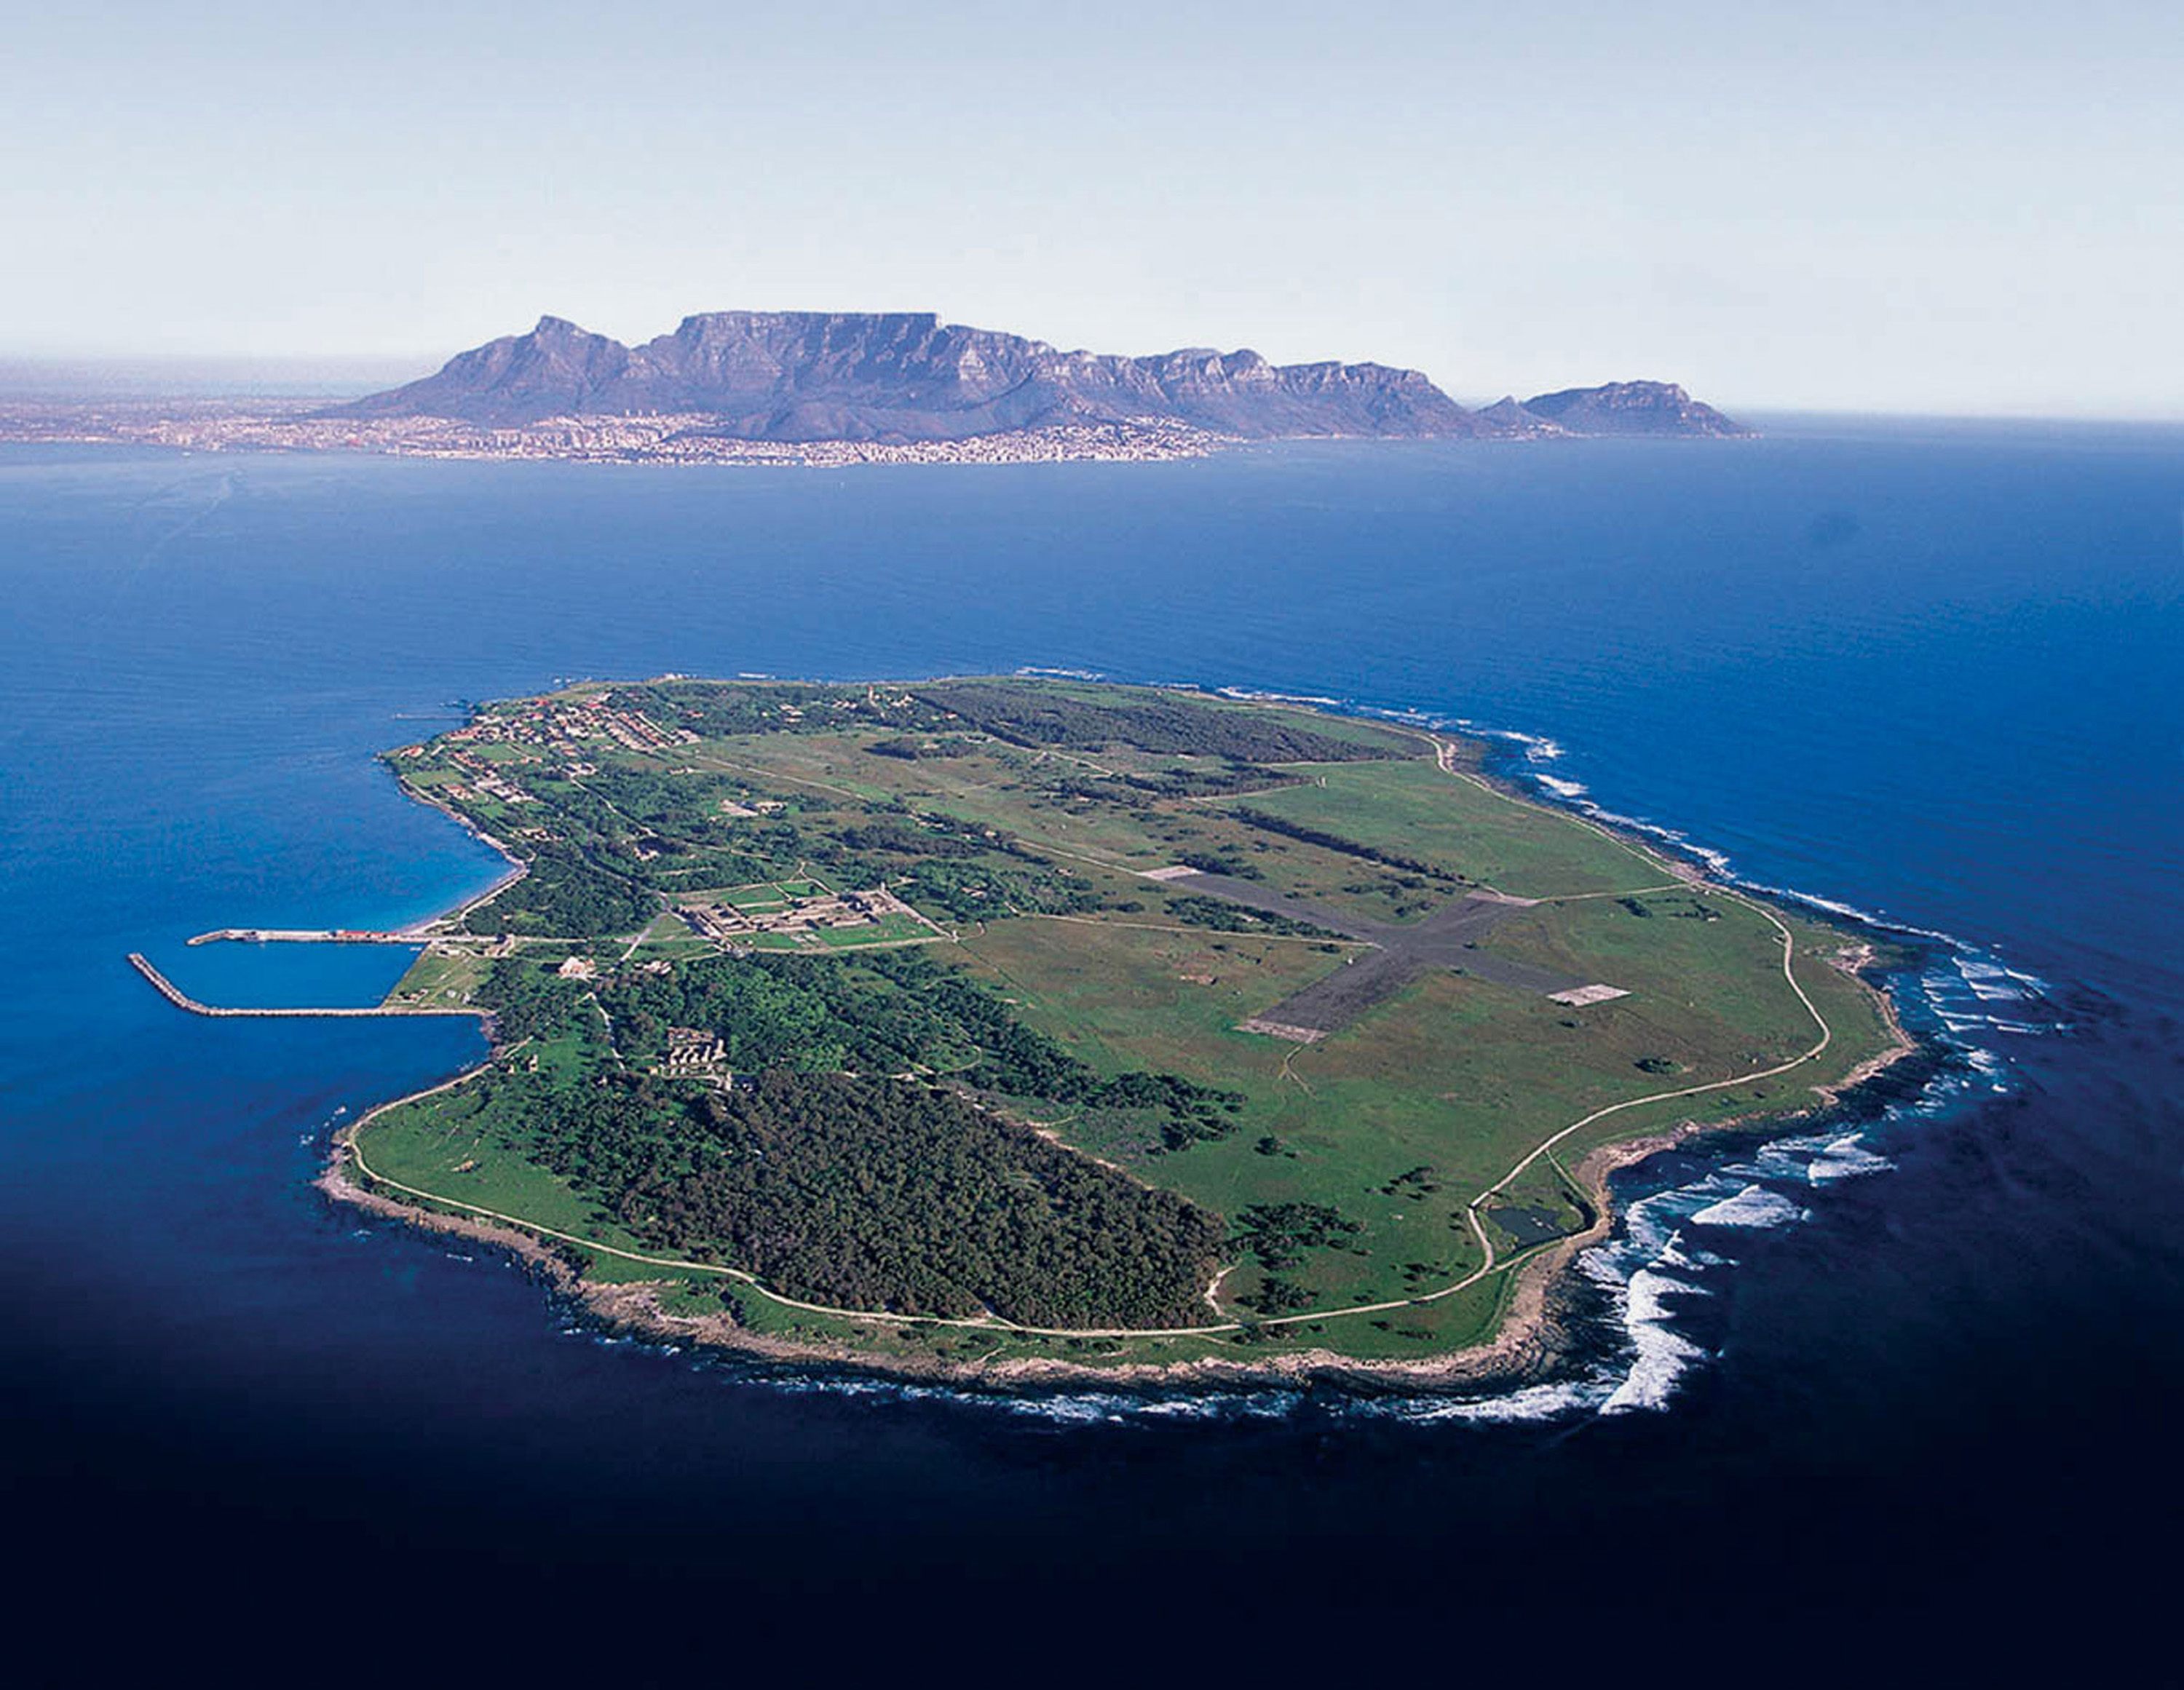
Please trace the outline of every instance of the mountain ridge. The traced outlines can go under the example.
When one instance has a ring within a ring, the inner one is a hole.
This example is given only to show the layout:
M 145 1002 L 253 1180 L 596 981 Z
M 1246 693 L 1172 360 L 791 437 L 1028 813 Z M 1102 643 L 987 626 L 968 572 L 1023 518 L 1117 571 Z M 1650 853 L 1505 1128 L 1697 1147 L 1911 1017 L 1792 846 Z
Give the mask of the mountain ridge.
M 1255 351 L 1190 347 L 1142 357 L 1065 350 L 1012 333 L 942 323 L 936 314 L 718 311 L 687 315 L 675 329 L 634 347 L 549 314 L 526 334 L 503 336 L 457 354 L 433 375 L 321 413 L 330 419 L 438 418 L 489 427 L 523 427 L 563 418 L 691 417 L 694 432 L 727 440 L 785 442 L 861 442 L 890 444 L 957 441 L 1073 425 L 1177 424 L 1229 437 L 1506 438 L 1569 434 L 1740 435 L 1747 431 L 1673 383 L 1629 381 L 1467 410 L 1419 371 L 1368 362 L 1274 364 Z

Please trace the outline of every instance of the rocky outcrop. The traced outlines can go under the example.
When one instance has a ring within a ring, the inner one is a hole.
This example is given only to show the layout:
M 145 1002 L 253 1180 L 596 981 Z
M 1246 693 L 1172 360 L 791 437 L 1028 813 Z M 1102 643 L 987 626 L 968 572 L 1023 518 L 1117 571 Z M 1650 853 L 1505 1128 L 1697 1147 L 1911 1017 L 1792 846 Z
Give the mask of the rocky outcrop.
M 1752 432 L 1707 404 L 1693 399 L 1680 385 L 1638 380 L 1539 395 L 1524 402 L 1523 409 L 1567 432 L 1583 435 L 1641 435 L 1691 437 L 1743 437 Z

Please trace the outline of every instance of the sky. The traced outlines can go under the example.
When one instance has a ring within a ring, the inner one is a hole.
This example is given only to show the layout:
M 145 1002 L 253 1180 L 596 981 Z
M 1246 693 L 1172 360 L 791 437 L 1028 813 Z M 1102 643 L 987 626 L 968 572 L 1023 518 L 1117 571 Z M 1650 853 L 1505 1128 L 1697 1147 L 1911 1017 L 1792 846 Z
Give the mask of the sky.
M 125 3 L 14 8 L 0 42 L 0 360 L 150 358 L 375 360 L 418 370 L 549 312 L 632 342 L 713 309 L 910 309 L 1103 352 L 1250 346 L 1281 362 L 1340 357 L 1417 367 L 1468 401 L 1630 377 L 1675 380 L 1724 405 L 1782 409 L 2180 417 L 2184 401 L 2184 7 L 2094 0 L 1625 3 Z

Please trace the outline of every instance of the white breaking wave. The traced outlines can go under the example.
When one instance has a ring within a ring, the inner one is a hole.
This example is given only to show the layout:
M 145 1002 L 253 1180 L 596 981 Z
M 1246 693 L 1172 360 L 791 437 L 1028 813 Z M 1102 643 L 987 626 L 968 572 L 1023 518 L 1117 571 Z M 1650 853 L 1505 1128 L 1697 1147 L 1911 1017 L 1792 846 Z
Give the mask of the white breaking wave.
M 2045 998 L 2050 989 L 2045 981 L 2028 973 L 2007 967 L 1986 956 L 1969 952 L 1959 953 L 1953 960 L 1966 986 L 1975 996 L 1985 1002 L 2019 1002 Z
M 1620 1237 L 1583 1253 L 1580 1268 L 1607 1297 L 1621 1342 L 1621 1353 L 1601 1369 L 1606 1387 L 1589 1393 L 1589 1405 L 1602 1414 L 1663 1408 L 1682 1375 L 1707 1357 L 1704 1348 L 1674 1329 L 1669 1298 L 1705 1295 L 1696 1280 L 1708 1268 L 1729 1265 L 1723 1257 L 1685 1245 L 1680 1224 L 1719 1191 L 1719 1181 L 1709 1177 L 1693 1187 L 1655 1193 L 1631 1204 L 1624 1213 Z
M 1230 687 L 1216 689 L 1217 695 L 1243 702 L 1284 703 L 1312 705 L 1329 709 L 1341 709 L 1345 701 L 1323 695 L 1301 694 Z
M 1808 1217 L 1809 1212 L 1781 1195 L 1756 1183 L 1747 1187 L 1734 1196 L 1696 1212 L 1690 1217 L 1694 1225 L 1759 1229 L 1775 1227 Z
M 1596 1372 L 1582 1379 L 1536 1385 L 1478 1398 L 1437 1400 L 1429 1398 L 1401 1399 L 1370 1404 L 1364 1409 L 1367 1417 L 1424 1425 L 1449 1421 L 1499 1424 L 1548 1421 L 1598 1409 L 1616 1386 L 1613 1376 Z
M 1635 1353 L 1627 1374 L 1599 1408 L 1602 1415 L 1664 1408 L 1680 1378 L 1707 1353 L 1674 1329 L 1668 1302 L 1672 1297 L 1692 1295 L 1694 1287 L 1650 1270 L 1640 1270 L 1627 1283 L 1624 1323 Z
M 1808 1164 L 1807 1179 L 1815 1185 L 1885 1171 L 1896 1166 L 1890 1159 L 1864 1148 L 1855 1133 L 1832 1142 Z
M 1919 976 L 1920 993 L 1947 1030 L 1953 1034 L 2002 1033 L 2021 1037 L 2065 1030 L 2068 1023 L 2059 1019 L 2042 1022 L 2030 1019 L 2028 1014 L 2048 1008 L 2050 987 L 2036 976 L 2007 966 L 1978 948 L 1956 943 L 1947 956 Z M 1958 1042 L 1976 1063 L 1981 1052 L 1968 1040 Z

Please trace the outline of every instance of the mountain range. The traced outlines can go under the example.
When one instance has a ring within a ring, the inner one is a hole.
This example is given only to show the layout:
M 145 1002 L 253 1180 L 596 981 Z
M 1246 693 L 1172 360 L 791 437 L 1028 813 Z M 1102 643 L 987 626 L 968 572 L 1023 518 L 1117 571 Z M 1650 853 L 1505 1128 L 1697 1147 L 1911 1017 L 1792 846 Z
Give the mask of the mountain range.
M 1629 381 L 1466 409 L 1419 372 L 1371 363 L 1275 365 L 1255 352 L 1194 348 L 1139 358 L 1063 350 L 1013 334 L 942 324 L 934 314 L 725 311 L 690 315 L 673 331 L 634 347 L 556 317 L 457 355 L 434 375 L 322 414 L 356 419 L 443 418 L 488 427 L 520 427 L 555 418 L 688 417 L 703 434 L 753 442 L 947 442 L 1076 424 L 1169 423 L 1244 439 L 1323 436 L 1503 438 L 1572 434 L 1737 436 L 1747 431 L 1671 383 Z

